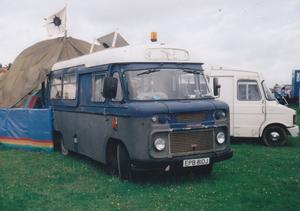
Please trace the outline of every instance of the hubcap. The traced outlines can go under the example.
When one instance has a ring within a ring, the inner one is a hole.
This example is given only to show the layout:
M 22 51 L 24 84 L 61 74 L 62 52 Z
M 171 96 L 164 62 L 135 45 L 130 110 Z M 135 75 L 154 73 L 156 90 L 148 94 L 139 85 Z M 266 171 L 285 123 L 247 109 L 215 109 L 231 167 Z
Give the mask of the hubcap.
M 271 139 L 271 140 L 277 142 L 280 138 L 280 134 L 277 132 L 272 132 L 270 133 Z

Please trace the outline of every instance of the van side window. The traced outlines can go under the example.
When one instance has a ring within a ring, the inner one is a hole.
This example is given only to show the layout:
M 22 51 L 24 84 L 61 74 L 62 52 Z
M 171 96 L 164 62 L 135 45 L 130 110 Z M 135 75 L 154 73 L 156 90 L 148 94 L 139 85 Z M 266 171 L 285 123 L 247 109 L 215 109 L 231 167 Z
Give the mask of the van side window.
M 115 99 L 112 100 L 114 101 L 122 101 L 123 97 L 121 84 L 119 74 L 120 73 L 116 72 L 113 74 L 113 77 L 117 79 L 118 81 L 117 94 Z
M 257 101 L 261 100 L 261 96 L 257 82 L 253 80 L 240 80 L 239 82 L 238 80 L 237 92 L 237 96 L 238 100 L 243 101 Z
M 51 84 L 50 99 L 60 99 L 62 96 L 62 80 L 61 76 L 54 76 L 52 79 Z
M 92 97 L 91 101 L 94 102 L 104 102 L 105 100 L 105 99 L 102 94 L 103 94 L 103 87 L 105 75 L 104 74 L 100 75 L 99 74 L 97 75 L 93 75 L 92 82 Z
M 77 78 L 75 74 L 65 74 L 63 77 L 63 99 L 67 99 L 72 100 L 76 99 L 76 94 L 77 82 Z

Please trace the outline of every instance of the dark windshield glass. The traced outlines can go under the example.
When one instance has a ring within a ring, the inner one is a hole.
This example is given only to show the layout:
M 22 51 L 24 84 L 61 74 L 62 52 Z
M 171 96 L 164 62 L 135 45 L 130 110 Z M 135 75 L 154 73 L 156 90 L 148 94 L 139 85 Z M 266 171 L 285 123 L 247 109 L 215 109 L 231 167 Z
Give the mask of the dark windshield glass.
M 206 96 L 210 96 L 210 92 L 208 88 L 207 83 L 201 71 L 194 70 L 174 69 L 143 69 L 145 70 L 131 71 L 126 71 L 125 74 L 127 84 L 129 99 L 134 100 L 162 100 L 187 99 L 199 99 Z

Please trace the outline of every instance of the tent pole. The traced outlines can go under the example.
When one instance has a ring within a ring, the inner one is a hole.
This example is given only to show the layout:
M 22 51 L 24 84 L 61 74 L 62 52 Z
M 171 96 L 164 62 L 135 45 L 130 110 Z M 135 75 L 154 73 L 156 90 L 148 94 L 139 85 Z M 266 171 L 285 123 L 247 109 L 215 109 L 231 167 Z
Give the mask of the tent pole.
M 64 37 L 65 40 L 67 37 L 67 30 L 65 30 Z
M 90 48 L 90 53 L 89 51 L 90 54 L 93 53 L 96 40 L 96 38 L 94 38 L 93 42 Z

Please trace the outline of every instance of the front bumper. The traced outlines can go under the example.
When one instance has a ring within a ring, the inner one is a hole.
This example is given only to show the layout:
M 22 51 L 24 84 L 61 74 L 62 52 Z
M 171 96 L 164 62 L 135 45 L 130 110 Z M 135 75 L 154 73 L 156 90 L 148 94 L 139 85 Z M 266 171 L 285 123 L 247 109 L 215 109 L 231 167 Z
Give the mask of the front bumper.
M 146 160 L 133 160 L 132 163 L 132 168 L 135 170 L 163 170 L 168 166 L 172 167 L 171 168 L 171 169 L 176 168 L 182 168 L 183 164 L 183 160 L 188 159 L 206 158 L 209 157 L 210 159 L 210 163 L 213 163 L 229 159 L 233 156 L 233 152 L 231 149 L 227 148 L 228 149 L 218 152 L 212 152 L 199 155 L 184 156 L 171 158 L 158 159 Z
M 287 129 L 291 136 L 293 137 L 297 137 L 299 133 L 299 127 L 300 126 L 296 125 L 292 127 L 288 127 Z

